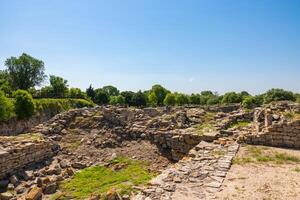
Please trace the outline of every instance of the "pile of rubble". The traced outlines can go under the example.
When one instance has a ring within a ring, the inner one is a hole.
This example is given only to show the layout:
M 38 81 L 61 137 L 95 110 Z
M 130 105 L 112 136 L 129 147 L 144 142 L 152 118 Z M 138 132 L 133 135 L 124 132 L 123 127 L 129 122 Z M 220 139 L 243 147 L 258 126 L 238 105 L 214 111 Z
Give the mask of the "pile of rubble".
M 76 109 L 57 115 L 50 120 L 31 129 L 30 133 L 40 135 L 38 139 L 33 141 L 19 140 L 14 142 L 13 137 L 1 138 L 0 147 L 0 175 L 3 179 L 0 183 L 0 199 L 37 199 L 42 196 L 47 199 L 47 195 L 57 193 L 59 182 L 68 179 L 79 170 L 96 165 L 105 165 L 114 157 L 121 155 L 140 160 L 150 160 L 151 169 L 161 174 L 152 181 L 148 188 L 137 188 L 142 192 L 134 198 L 151 200 L 160 199 L 210 199 L 218 191 L 231 164 L 233 158 L 239 146 L 235 141 L 259 144 L 276 145 L 276 142 L 280 141 L 279 145 L 289 145 L 296 148 L 300 140 L 300 125 L 299 120 L 287 120 L 284 114 L 288 111 L 299 112 L 299 105 L 283 104 L 277 104 L 262 108 L 258 108 L 254 111 L 245 111 L 236 106 L 219 108 L 182 107 L 146 108 L 142 109 L 107 106 L 90 108 Z M 213 130 L 199 134 L 197 130 L 197 125 L 205 123 L 207 114 L 212 114 Z M 232 124 L 245 121 L 252 122 L 249 126 L 241 128 L 231 127 Z

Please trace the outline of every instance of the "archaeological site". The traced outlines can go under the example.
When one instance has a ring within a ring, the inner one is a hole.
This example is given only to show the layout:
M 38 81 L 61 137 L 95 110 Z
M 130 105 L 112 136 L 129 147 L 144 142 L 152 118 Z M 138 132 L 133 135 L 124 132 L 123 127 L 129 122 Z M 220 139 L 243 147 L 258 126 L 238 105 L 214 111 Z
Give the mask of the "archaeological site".
M 0 200 L 31 200 L 80 199 L 95 200 L 99 199 L 116 200 L 185 200 L 220 199 L 300 199 L 300 104 L 286 101 L 282 101 L 265 105 L 254 109 L 244 109 L 238 104 L 219 106 L 189 106 L 146 108 L 107 106 L 99 106 L 88 108 L 72 109 L 56 115 L 50 119 L 44 119 L 42 123 L 30 126 L 24 122 L 16 122 L 8 125 L 4 123 L 0 125 Z M 22 126 L 25 130 L 19 131 Z

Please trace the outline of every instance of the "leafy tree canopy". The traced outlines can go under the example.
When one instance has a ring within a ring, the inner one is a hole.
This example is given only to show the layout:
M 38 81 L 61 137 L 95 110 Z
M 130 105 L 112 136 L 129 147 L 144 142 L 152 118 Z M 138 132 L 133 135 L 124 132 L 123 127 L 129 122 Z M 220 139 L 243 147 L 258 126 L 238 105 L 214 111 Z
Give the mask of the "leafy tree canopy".
M 21 89 L 26 90 L 32 87 L 40 85 L 44 80 L 45 80 L 46 76 L 44 72 L 45 70 L 43 61 L 34 58 L 24 53 L 19 57 L 17 59 L 16 57 L 12 57 L 8 58 L 5 62 L 5 66 L 7 67 L 7 71 L 9 75 L 12 86 L 16 89 Z

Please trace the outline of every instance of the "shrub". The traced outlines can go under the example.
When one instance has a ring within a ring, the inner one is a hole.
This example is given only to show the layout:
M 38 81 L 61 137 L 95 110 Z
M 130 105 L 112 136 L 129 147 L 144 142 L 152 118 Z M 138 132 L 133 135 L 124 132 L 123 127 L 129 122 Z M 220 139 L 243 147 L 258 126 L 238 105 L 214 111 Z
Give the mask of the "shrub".
M 262 96 L 248 96 L 246 97 L 245 97 L 242 103 L 242 106 L 247 109 L 251 109 L 262 105 L 263 101 Z
M 189 100 L 191 104 L 195 105 L 199 105 L 200 103 L 200 98 L 201 98 L 199 94 L 190 94 L 192 95 L 188 98 L 191 100 Z
M 189 99 L 187 95 L 179 93 L 177 93 L 175 94 L 176 98 L 175 96 L 176 104 L 177 105 L 181 105 L 179 106 L 184 105 L 190 104 L 189 103 Z
M 132 98 L 133 106 L 142 107 L 146 106 L 147 104 L 147 98 L 146 94 L 140 91 L 138 91 L 138 92 L 134 94 Z
M 124 105 L 125 103 L 125 98 L 121 95 L 117 95 L 119 96 L 111 96 L 110 98 L 110 102 L 108 102 L 112 105 Z
M 233 103 L 241 103 L 243 99 L 242 100 L 242 95 L 235 92 L 227 92 L 229 93 L 224 94 L 222 101 L 222 103 L 226 104 Z
M 215 105 L 220 103 L 220 98 L 217 96 L 213 96 L 209 98 L 206 103 L 208 105 Z
M 150 92 L 148 96 L 148 101 L 150 106 L 154 106 L 154 107 L 158 105 L 158 99 L 155 93 L 154 92 Z
M 170 93 L 168 93 L 164 100 L 164 105 L 170 106 L 174 106 L 176 103 L 176 98 L 174 94 Z
M 23 90 L 17 90 L 13 95 L 15 98 L 15 110 L 17 117 L 21 119 L 31 117 L 34 113 L 35 109 L 34 102 L 32 97 L 27 91 Z
M 5 121 L 9 119 L 14 116 L 13 109 L 13 103 L 5 96 L 4 92 L 0 91 L 0 121 Z
M 292 92 L 281 89 L 272 89 L 268 91 L 264 94 L 264 103 L 269 103 L 275 101 L 282 101 L 284 100 L 295 101 L 296 99 L 295 95 Z
M 95 102 L 96 103 L 100 105 L 106 104 L 109 103 L 109 97 L 105 91 L 101 89 L 96 89 L 95 92 L 96 92 L 94 100 Z

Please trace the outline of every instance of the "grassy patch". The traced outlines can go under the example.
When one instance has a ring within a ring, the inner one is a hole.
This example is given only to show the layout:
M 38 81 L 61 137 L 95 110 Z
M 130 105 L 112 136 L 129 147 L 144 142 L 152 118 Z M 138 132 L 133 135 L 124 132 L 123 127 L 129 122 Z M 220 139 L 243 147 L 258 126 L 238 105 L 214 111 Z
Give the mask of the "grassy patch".
M 300 167 L 296 167 L 294 170 L 295 172 L 299 172 L 300 174 Z
M 245 155 L 239 156 L 236 157 L 233 162 L 235 164 L 239 164 L 241 165 L 249 163 L 266 163 L 271 162 L 277 164 L 296 163 L 300 163 L 300 158 L 297 157 L 293 155 L 291 155 L 287 153 L 281 153 L 274 150 L 272 150 L 266 147 L 249 146 L 248 145 L 246 150 Z
M 111 161 L 109 167 L 97 166 L 91 167 L 83 170 L 75 174 L 75 175 L 71 180 L 63 182 L 61 186 L 61 190 L 65 193 L 68 198 L 77 199 L 79 200 L 87 198 L 91 194 L 101 194 L 104 200 L 106 192 L 112 189 L 116 191 L 120 194 L 130 194 L 131 191 L 133 191 L 133 186 L 141 185 L 147 183 L 155 174 L 148 171 L 148 164 L 140 161 L 132 160 L 125 158 L 118 158 Z
M 214 119 L 215 113 L 211 112 L 206 112 L 204 116 L 200 119 L 202 119 L 202 124 L 197 125 L 195 126 L 196 130 L 196 133 L 200 135 L 202 135 L 207 132 L 211 132 L 215 131 L 214 123 Z
M 300 120 L 300 113 L 299 112 L 295 112 L 291 111 L 292 112 L 286 112 L 283 114 L 285 118 L 287 118 L 289 120 Z
M 247 121 L 238 121 L 240 122 L 236 122 L 230 125 L 228 128 L 239 128 L 246 127 L 251 123 Z

